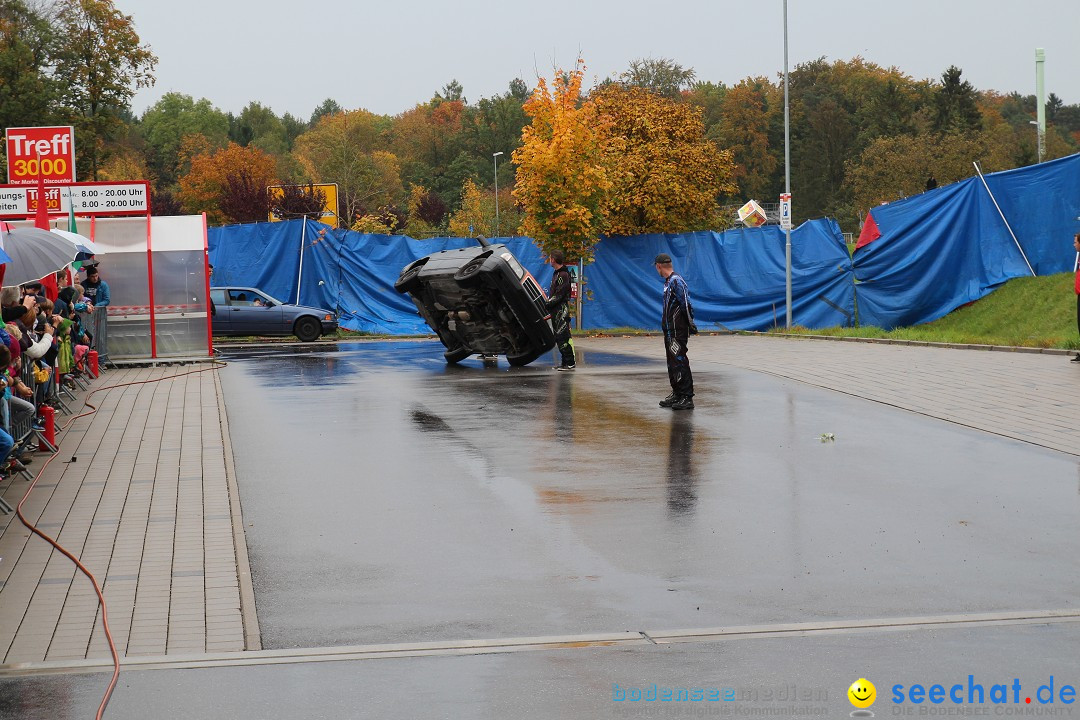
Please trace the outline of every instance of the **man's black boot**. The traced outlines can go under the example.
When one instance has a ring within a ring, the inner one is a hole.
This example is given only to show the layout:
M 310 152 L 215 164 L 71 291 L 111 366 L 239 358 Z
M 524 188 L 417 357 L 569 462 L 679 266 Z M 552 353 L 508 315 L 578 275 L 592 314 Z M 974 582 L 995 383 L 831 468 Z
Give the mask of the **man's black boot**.
M 670 407 L 674 410 L 683 410 L 692 409 L 695 407 L 693 398 L 689 396 L 682 396 L 675 400 Z

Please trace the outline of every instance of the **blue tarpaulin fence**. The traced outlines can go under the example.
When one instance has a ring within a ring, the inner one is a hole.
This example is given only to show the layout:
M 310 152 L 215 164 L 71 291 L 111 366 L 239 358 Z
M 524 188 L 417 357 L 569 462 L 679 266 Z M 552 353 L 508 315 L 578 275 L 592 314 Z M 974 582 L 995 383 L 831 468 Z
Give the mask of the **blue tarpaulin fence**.
M 889 328 L 930 321 L 983 296 L 1010 278 L 1031 274 L 980 178 L 975 177 L 872 210 L 881 237 L 849 256 L 839 226 L 830 219 L 808 221 L 792 231 L 793 321 L 809 328 L 853 325 L 857 304 L 859 324 Z M 215 267 L 214 284 L 254 286 L 281 300 L 335 309 L 342 327 L 368 332 L 409 334 L 429 332 L 409 298 L 393 291 L 393 284 L 404 265 L 433 252 L 472 245 L 475 240 L 459 238 L 424 240 L 335 230 L 309 220 L 210 228 L 210 261 Z M 602 329 L 620 327 L 658 329 L 662 283 L 651 262 L 659 251 L 671 254 L 676 269 L 687 279 L 699 328 L 761 330 L 785 323 L 785 235 L 776 225 L 729 231 L 605 238 L 597 245 L 594 262 L 586 267 L 587 291 L 583 312 L 585 328 Z M 1067 271 L 1073 267 L 1072 236 L 1080 227 L 1080 154 L 1047 163 L 986 176 L 986 180 L 1037 274 Z M 538 247 L 528 238 L 499 238 L 546 288 L 552 274 Z
M 871 214 L 882 236 L 853 253 L 860 324 L 889 328 L 925 323 L 941 317 L 960 306 L 985 296 L 1009 279 L 1032 275 L 1002 217 L 1006 219 L 1035 272 L 1040 276 L 1072 270 L 1075 258 L 1071 240 L 1080 229 L 1080 154 L 1061 159 L 985 176 L 990 193 L 977 176 L 916 196 L 872 209 Z M 1001 209 L 1000 214 L 991 197 L 991 191 Z
M 212 228 L 209 233 L 210 261 L 215 267 L 213 284 L 257 287 L 280 300 L 335 309 L 342 328 L 397 335 L 429 332 L 410 299 L 394 291 L 393 284 L 403 267 L 426 254 L 475 244 L 475 239 L 449 238 L 422 241 L 402 236 L 369 235 L 329 228 L 313 221 L 295 221 Z M 689 284 L 699 328 L 759 329 L 772 326 L 776 317 L 783 324 L 785 287 L 784 233 L 773 227 L 722 233 L 702 232 L 679 235 L 649 235 L 603 239 L 597 246 L 595 261 L 586 268 L 588 291 L 583 310 L 586 328 L 625 327 L 658 329 L 662 282 L 652 262 L 658 252 L 668 252 Z M 801 323 L 815 327 L 851 324 L 853 303 L 851 265 L 839 227 L 831 219 L 808 222 L 793 231 L 793 289 L 795 315 Z M 546 288 L 552 272 L 537 246 L 528 237 L 499 238 Z M 304 244 L 302 272 L 300 265 L 300 244 Z

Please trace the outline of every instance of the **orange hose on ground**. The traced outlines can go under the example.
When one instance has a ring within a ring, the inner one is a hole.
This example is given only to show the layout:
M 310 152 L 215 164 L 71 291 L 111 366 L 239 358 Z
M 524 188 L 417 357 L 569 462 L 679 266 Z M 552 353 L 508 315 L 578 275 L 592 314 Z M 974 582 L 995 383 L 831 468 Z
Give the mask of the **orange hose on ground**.
M 16 514 L 24 526 L 47 542 L 73 562 L 76 566 L 92 583 L 100 605 L 103 628 L 112 656 L 114 667 L 112 677 L 95 716 L 96 720 L 101 720 L 118 680 L 120 668 L 119 656 L 108 623 L 106 602 L 96 577 L 81 562 L 77 557 L 31 523 L 22 513 L 22 508 L 46 468 L 59 453 L 59 450 L 45 461 L 36 475 L 16 508 Z M 217 370 L 227 364 L 215 360 L 212 367 L 145 381 L 136 381 L 103 387 L 91 391 L 84 400 L 84 406 L 91 408 L 88 412 L 73 416 L 60 430 L 66 430 L 75 420 L 93 414 L 98 408 L 89 402 L 89 398 L 99 392 L 122 387 L 146 384 L 170 380 L 188 375 Z

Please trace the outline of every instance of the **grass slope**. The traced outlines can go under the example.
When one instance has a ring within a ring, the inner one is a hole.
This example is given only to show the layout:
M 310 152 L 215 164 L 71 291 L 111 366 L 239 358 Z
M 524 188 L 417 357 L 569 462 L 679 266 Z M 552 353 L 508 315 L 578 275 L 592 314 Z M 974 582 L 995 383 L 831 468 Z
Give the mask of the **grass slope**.
M 1070 272 L 1041 277 L 1018 278 L 1009 281 L 989 295 L 970 305 L 962 307 L 931 323 L 886 331 L 878 327 L 833 328 L 819 330 L 793 329 L 797 333 L 822 335 L 885 338 L 938 342 L 1080 349 L 1076 323 L 1076 296 L 1074 292 L 1074 274 Z

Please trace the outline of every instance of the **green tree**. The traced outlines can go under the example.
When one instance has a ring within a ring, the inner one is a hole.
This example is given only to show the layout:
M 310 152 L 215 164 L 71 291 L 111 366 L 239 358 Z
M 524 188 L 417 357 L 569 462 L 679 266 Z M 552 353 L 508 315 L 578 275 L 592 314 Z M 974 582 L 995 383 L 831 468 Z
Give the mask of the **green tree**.
M 152 72 L 158 61 L 147 45 L 141 44 L 131 17 L 122 14 L 111 0 L 58 0 L 54 7 L 58 35 L 64 40 L 55 58 L 56 77 L 63 78 L 62 103 L 71 110 L 79 141 L 82 176 L 97 179 L 98 168 L 106 153 L 106 142 L 122 124 L 120 116 L 137 89 L 151 86 L 155 79 Z
M 910 79 L 895 68 L 886 69 L 857 57 L 849 61 L 828 62 L 823 58 L 798 65 L 792 73 L 790 81 L 791 111 L 792 190 L 798 199 L 794 206 L 798 216 L 811 218 L 827 215 L 854 222 L 856 217 L 850 185 L 846 182 L 847 166 L 880 131 L 877 116 L 866 108 L 873 102 L 884 103 L 888 111 L 905 111 L 901 101 L 909 96 Z M 897 87 L 891 97 L 888 88 L 890 80 Z
M 527 100 L 530 95 L 527 83 L 520 78 L 516 78 L 509 83 L 509 95 L 523 103 Z
M 0 128 L 51 124 L 56 117 L 56 106 L 60 89 L 49 71 L 57 45 L 57 40 L 47 20 L 41 13 L 20 0 L 0 0 Z M 1 160 L 5 149 L 0 149 Z
M 864 147 L 878 137 L 893 137 L 905 134 L 913 134 L 919 131 L 920 111 L 929 103 L 929 86 L 924 82 L 917 83 L 905 77 L 884 76 L 883 81 L 873 83 L 868 89 L 865 95 L 865 102 L 856 110 L 855 121 L 859 131 L 856 146 Z
M 1011 164 L 1006 153 L 994 152 L 999 146 L 987 135 L 975 133 L 938 134 L 933 132 L 878 138 L 867 147 L 858 161 L 850 164 L 849 175 L 856 211 L 863 214 L 874 206 L 924 192 L 928 178 L 933 177 L 940 186 L 964 179 L 974 174 L 971 160 L 982 159 L 981 166 L 984 172 L 1002 170 Z
M 400 163 L 394 154 L 378 149 L 382 145 L 381 138 L 388 128 L 389 119 L 364 110 L 357 110 L 322 116 L 314 127 L 296 139 L 293 154 L 309 181 L 339 184 L 339 204 L 342 216 L 350 222 L 359 214 L 363 214 L 369 209 L 394 204 L 403 196 Z
M 455 79 L 447 83 L 440 92 L 436 93 L 434 100 L 435 104 L 443 102 L 461 102 L 464 106 L 467 102 L 464 96 L 463 86 Z
M 291 151 L 291 142 L 284 124 L 269 107 L 265 107 L 261 103 L 253 101 L 248 104 L 237 117 L 230 119 L 229 139 L 242 146 L 252 145 L 272 155 L 281 155 Z
M 308 128 L 313 127 L 317 124 L 319 120 L 325 116 L 334 115 L 344 112 L 344 110 L 333 98 L 327 98 L 314 110 L 308 122 Z
M 284 129 L 289 149 L 291 149 L 296 138 L 308 129 L 308 124 L 287 112 L 280 118 Z
M 632 61 L 628 70 L 622 73 L 619 77 L 622 84 L 628 87 L 638 87 L 668 98 L 676 98 L 693 85 L 696 75 L 692 68 L 684 68 L 673 60 L 662 58 L 658 59 L 646 58 Z
M 977 104 L 978 93 L 969 82 L 961 79 L 962 69 L 951 65 L 942 75 L 941 84 L 936 90 L 934 98 L 935 114 L 935 122 L 934 129 L 943 133 L 952 133 L 978 130 L 982 128 L 982 117 Z
M 472 107 L 465 108 L 459 140 L 460 151 L 481 159 L 485 166 L 491 161 L 495 152 L 503 152 L 498 168 L 499 175 L 498 182 L 500 187 L 512 187 L 516 170 L 511 160 L 512 152 L 521 145 L 521 131 L 529 122 L 523 107 L 524 101 L 515 94 L 514 84 L 512 83 L 507 93 L 490 98 L 483 98 Z M 486 172 L 482 167 L 477 177 L 484 178 L 483 185 L 492 185 L 492 173 Z
M 718 84 L 710 82 L 697 82 L 684 97 L 688 102 L 701 108 L 703 112 L 703 117 L 707 136 L 715 138 L 712 131 L 723 119 L 723 104 L 728 88 L 722 83 Z
M 198 135 L 205 137 L 211 148 L 223 148 L 228 142 L 229 119 L 227 115 L 218 109 L 206 98 L 195 100 L 189 95 L 172 92 L 167 93 L 143 114 L 139 127 L 147 145 L 148 167 L 160 187 L 167 188 L 175 184 L 180 176 L 182 157 L 180 150 L 185 137 Z
M 848 200 L 845 182 L 845 166 L 853 150 L 856 130 L 852 115 L 840 102 L 832 98 L 824 98 L 805 109 L 802 119 L 800 137 L 793 154 L 793 177 L 799 178 L 795 183 L 799 189 L 800 202 L 804 203 L 809 216 L 834 215 L 842 214 Z

